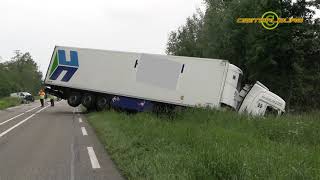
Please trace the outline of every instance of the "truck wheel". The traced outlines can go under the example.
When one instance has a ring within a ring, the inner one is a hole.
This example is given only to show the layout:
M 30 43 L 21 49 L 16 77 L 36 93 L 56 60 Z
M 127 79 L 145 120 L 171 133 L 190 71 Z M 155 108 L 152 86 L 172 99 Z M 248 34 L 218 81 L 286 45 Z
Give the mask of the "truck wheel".
M 111 108 L 110 107 L 110 98 L 109 98 L 106 96 L 99 96 L 96 101 L 96 109 L 97 111 L 101 111 L 107 109 Z
M 95 96 L 91 94 L 86 94 L 82 97 L 81 104 L 89 110 L 92 110 L 90 109 L 94 108 L 95 102 Z
M 67 100 L 69 105 L 73 107 L 76 107 L 80 105 L 81 103 L 81 94 L 76 92 L 72 92 L 74 93 L 71 93 Z

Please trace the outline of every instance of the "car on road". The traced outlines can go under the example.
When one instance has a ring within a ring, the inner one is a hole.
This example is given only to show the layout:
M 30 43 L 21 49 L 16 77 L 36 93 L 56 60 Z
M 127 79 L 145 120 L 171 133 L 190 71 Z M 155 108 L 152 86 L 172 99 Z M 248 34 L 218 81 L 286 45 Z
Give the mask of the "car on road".
M 34 96 L 31 95 L 33 94 L 26 92 L 15 92 L 17 93 L 12 93 L 11 92 L 10 97 L 14 97 L 18 98 L 22 100 L 22 103 L 27 103 L 34 102 L 35 100 Z

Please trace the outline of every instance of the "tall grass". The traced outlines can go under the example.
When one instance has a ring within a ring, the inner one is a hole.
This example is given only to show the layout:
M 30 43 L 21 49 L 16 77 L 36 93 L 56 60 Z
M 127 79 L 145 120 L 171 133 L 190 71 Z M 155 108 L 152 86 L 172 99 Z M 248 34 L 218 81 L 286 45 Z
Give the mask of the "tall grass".
M 318 112 L 297 116 L 287 115 L 280 117 L 255 118 L 230 112 L 200 109 L 190 109 L 180 113 L 173 119 L 165 117 L 159 117 L 153 114 L 145 113 L 130 115 L 113 111 L 89 114 L 88 119 L 103 144 L 127 179 L 320 179 L 320 121 Z
M 17 99 L 19 98 L 7 97 L 3 97 L 5 98 L 0 98 L 0 110 L 15 106 L 21 103 L 21 100 Z

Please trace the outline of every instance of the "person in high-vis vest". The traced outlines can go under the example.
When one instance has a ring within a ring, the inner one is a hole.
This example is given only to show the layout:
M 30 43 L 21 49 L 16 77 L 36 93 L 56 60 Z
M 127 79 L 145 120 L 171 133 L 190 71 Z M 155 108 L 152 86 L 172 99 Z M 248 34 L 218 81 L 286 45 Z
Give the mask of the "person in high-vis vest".
M 39 93 L 41 105 L 43 108 L 44 106 L 45 93 L 44 90 L 41 89 Z
M 52 108 L 54 106 L 55 96 L 54 96 L 50 94 L 49 97 Z

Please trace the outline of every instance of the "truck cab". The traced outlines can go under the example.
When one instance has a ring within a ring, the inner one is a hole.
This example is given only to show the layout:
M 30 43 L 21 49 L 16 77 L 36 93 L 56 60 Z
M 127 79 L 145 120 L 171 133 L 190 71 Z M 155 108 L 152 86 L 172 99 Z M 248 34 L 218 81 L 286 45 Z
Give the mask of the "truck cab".
M 245 87 L 241 90 L 237 99 L 239 103 L 238 110 L 239 114 L 245 112 L 252 115 L 257 116 L 262 116 L 266 114 L 274 114 L 279 115 L 285 112 L 285 106 L 286 104 L 284 100 L 280 97 L 272 92 L 265 86 L 261 83 L 257 82 L 253 85 L 245 85 Z
M 241 91 L 241 83 L 243 74 L 242 70 L 233 64 L 229 64 L 227 67 L 227 71 L 226 78 L 224 83 L 223 90 L 220 102 L 222 106 L 226 106 L 236 110 L 240 113 L 246 113 L 257 116 L 263 116 L 268 113 L 279 115 L 285 112 L 285 101 L 280 97 L 272 92 L 265 86 L 261 82 L 257 82 L 253 85 L 245 85 Z

